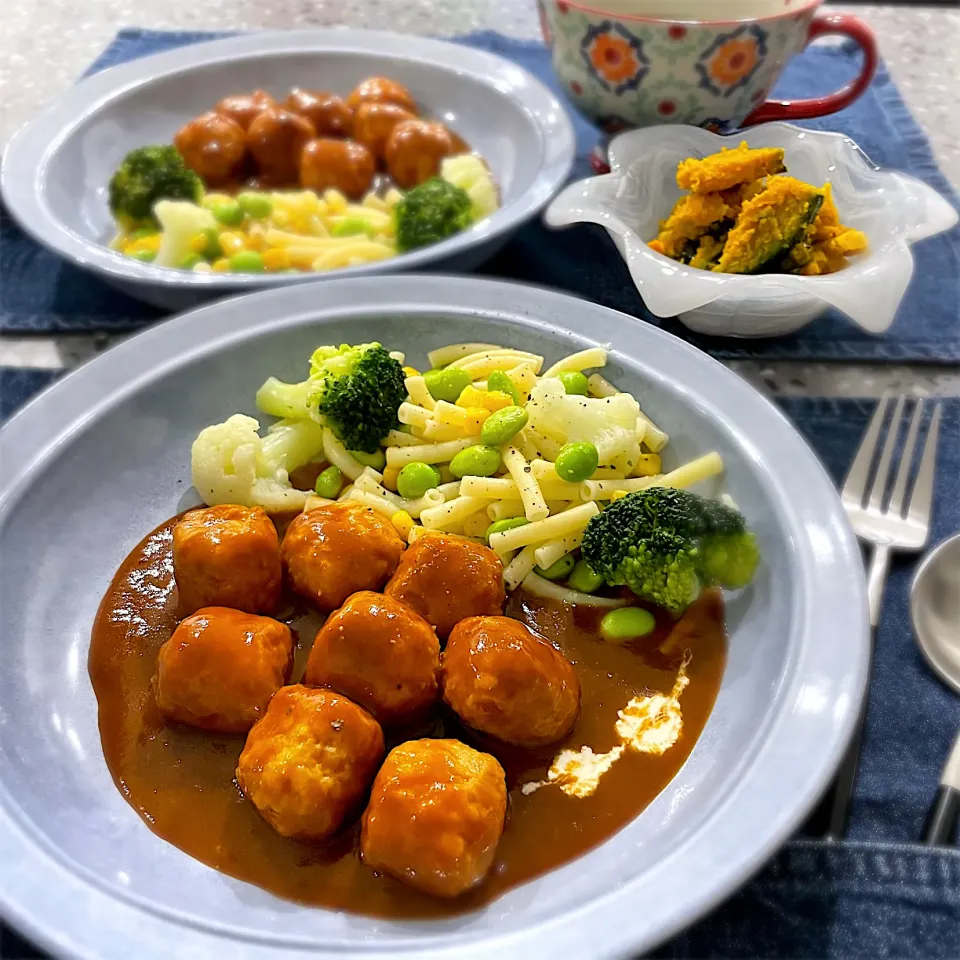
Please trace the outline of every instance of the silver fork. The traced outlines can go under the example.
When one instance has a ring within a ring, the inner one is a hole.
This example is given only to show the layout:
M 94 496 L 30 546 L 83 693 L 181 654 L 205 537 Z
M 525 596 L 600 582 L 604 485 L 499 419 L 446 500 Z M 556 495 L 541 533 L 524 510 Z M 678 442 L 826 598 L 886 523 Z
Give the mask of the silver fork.
M 871 663 L 873 657 L 884 589 L 893 551 L 918 552 L 928 540 L 934 483 L 937 446 L 942 405 L 935 405 L 910 496 L 906 499 L 915 451 L 926 404 L 918 398 L 908 428 L 893 487 L 887 496 L 893 460 L 902 426 L 907 398 L 902 395 L 897 398 L 879 458 L 876 457 L 891 397 L 886 393 L 879 401 L 841 491 L 841 500 L 856 535 L 872 547 L 867 577 L 867 587 L 871 632 Z M 837 839 L 843 836 L 858 767 L 866 710 L 865 702 L 854 737 L 828 796 L 830 817 L 824 836 Z

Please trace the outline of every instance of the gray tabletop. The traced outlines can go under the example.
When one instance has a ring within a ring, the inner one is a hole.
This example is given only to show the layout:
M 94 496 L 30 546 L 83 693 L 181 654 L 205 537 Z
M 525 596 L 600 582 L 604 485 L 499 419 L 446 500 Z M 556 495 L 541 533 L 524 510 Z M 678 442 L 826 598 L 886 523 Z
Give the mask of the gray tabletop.
M 539 37 L 534 0 L 279 0 L 267 5 L 241 0 L 36 0 L 6 5 L 0 43 L 0 145 L 39 108 L 75 80 L 123 25 L 165 29 L 280 29 L 341 24 L 417 33 L 454 34 L 489 28 L 519 38 Z M 852 11 L 869 21 L 876 31 L 883 56 L 909 107 L 930 136 L 939 164 L 953 184 L 960 185 L 960 126 L 956 121 L 960 87 L 960 12 L 942 7 L 858 5 L 833 9 Z M 886 388 L 936 394 L 960 394 L 960 372 L 954 367 L 787 362 L 769 363 L 739 361 L 729 364 L 767 393 L 855 396 L 875 395 Z M 106 336 L 37 337 L 23 338 L 0 335 L 0 366 L 58 367 L 75 365 L 113 342 Z

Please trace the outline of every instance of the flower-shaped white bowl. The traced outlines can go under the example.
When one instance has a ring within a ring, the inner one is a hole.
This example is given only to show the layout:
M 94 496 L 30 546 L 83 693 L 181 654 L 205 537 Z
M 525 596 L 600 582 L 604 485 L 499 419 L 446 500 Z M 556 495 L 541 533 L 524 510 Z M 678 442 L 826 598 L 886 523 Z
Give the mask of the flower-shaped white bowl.
M 692 126 L 664 125 L 627 132 L 615 138 L 608 147 L 611 173 L 572 183 L 554 199 L 544 215 L 547 226 L 560 227 L 579 222 L 594 222 L 607 229 L 626 263 L 631 276 L 648 309 L 661 318 L 676 316 L 693 331 L 719 336 L 768 337 L 790 333 L 802 327 L 831 306 L 841 310 L 865 330 L 879 335 L 891 325 L 914 268 L 910 244 L 950 229 L 958 222 L 958 213 L 948 201 L 923 182 L 904 174 L 876 169 L 856 143 L 840 134 L 807 130 L 785 123 L 770 123 L 726 137 Z M 871 247 L 837 274 L 821 277 L 770 274 L 751 276 L 721 274 L 685 266 L 651 250 L 648 245 L 681 193 L 674 180 L 678 163 L 688 157 L 703 157 L 745 140 L 752 147 L 784 147 L 788 173 L 813 185 L 831 182 L 842 222 L 866 232 Z

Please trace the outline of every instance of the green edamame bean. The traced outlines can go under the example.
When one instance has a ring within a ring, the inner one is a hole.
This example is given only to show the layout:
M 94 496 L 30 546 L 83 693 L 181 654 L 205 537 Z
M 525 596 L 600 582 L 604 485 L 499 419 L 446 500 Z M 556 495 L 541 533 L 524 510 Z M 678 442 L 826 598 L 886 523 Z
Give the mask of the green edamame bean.
M 397 491 L 402 498 L 411 500 L 420 498 L 430 489 L 437 487 L 440 481 L 440 473 L 432 466 L 420 461 L 415 461 L 405 465 L 399 472 L 397 479 Z
M 262 256 L 257 252 L 248 250 L 244 250 L 232 255 L 229 259 L 229 264 L 231 272 L 246 273 L 256 273 L 263 272 L 265 268 Z
M 361 451 L 349 451 L 352 457 L 364 466 L 368 466 L 378 471 L 382 471 L 386 464 L 386 457 L 385 453 L 382 449 L 376 451 L 372 454 Z
M 318 476 L 315 483 L 315 492 L 318 496 L 330 499 L 336 498 L 340 491 L 342 486 L 342 474 L 339 468 L 334 465 L 331 465 L 324 469 Z
M 556 457 L 555 468 L 559 476 L 564 480 L 571 482 L 579 482 L 589 479 L 597 468 L 599 460 L 597 448 L 589 442 L 573 442 L 563 446 Z
M 573 570 L 568 579 L 568 584 L 571 589 L 584 593 L 591 594 L 600 588 L 604 583 L 603 577 L 595 573 L 589 566 L 585 560 L 581 559 L 576 562 Z
M 655 619 L 649 611 L 638 607 L 622 607 L 610 611 L 601 619 L 600 632 L 604 640 L 614 643 L 620 643 L 643 636 L 651 632 L 655 626 Z
M 428 370 L 424 375 L 424 381 L 429 392 L 434 399 L 455 403 L 464 389 L 472 383 L 472 379 L 469 373 L 458 367 Z
M 450 470 L 454 477 L 459 479 L 465 476 L 490 477 L 497 472 L 501 464 L 501 456 L 499 451 L 494 447 L 482 444 L 478 444 L 467 448 L 454 456 L 450 463 Z
M 508 442 L 525 426 L 529 418 L 526 410 L 519 406 L 513 405 L 502 408 L 491 414 L 482 425 L 480 437 L 483 443 L 493 446 L 499 446 Z
M 127 239 L 132 242 L 156 235 L 159 231 L 156 227 L 147 225 L 138 228 L 128 235 Z
M 501 392 L 511 396 L 514 404 L 519 406 L 520 402 L 519 394 L 517 390 L 508 374 L 504 371 L 500 370 L 494 370 L 488 377 L 487 384 L 488 390 Z
M 212 261 L 219 258 L 224 254 L 219 239 L 219 235 L 216 228 L 208 227 L 201 232 L 205 240 L 203 248 L 200 252 L 205 258 Z
M 149 263 L 155 259 L 156 255 L 156 251 L 148 250 L 140 250 L 128 255 L 132 258 L 142 262 Z
M 272 203 L 268 198 L 256 193 L 250 192 L 245 192 L 238 195 L 236 199 L 242 211 L 248 216 L 254 219 L 260 219 L 268 217 L 272 213 L 273 209 Z
M 538 566 L 534 568 L 534 572 L 546 579 L 554 581 L 566 579 L 574 569 L 575 561 L 572 554 L 566 554 L 545 569 Z
M 566 394 L 587 396 L 588 392 L 588 379 L 582 372 L 571 371 L 559 373 L 558 378 L 563 386 Z
M 185 270 L 192 270 L 195 265 L 205 259 L 198 253 L 190 253 L 184 257 L 178 265 L 179 268 Z
M 516 517 L 497 520 L 490 524 L 485 533 L 485 539 L 488 545 L 489 545 L 491 535 L 526 525 L 530 522 L 525 517 Z
M 236 226 L 242 223 L 245 215 L 243 210 L 237 200 L 231 198 L 227 200 L 219 201 L 213 204 L 211 212 L 216 220 L 220 223 L 226 226 Z

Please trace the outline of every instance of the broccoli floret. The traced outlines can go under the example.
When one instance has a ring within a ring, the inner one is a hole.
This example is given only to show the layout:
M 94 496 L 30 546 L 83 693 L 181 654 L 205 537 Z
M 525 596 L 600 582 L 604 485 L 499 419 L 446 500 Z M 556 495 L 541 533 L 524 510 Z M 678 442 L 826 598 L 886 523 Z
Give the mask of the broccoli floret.
M 472 201 L 466 191 L 438 177 L 433 177 L 409 191 L 395 206 L 397 248 L 401 253 L 438 242 L 465 229 L 472 221 Z
M 611 586 L 626 585 L 639 596 L 679 615 L 696 597 L 702 584 L 717 584 L 730 588 L 744 587 L 752 578 L 759 560 L 759 552 L 755 539 L 738 511 L 718 501 L 709 500 L 687 491 L 667 488 L 652 488 L 623 496 L 590 520 L 585 530 L 581 549 L 588 566 Z
M 109 206 L 115 217 L 122 222 L 133 223 L 148 221 L 156 222 L 153 213 L 154 204 L 162 199 L 185 200 L 198 203 L 203 195 L 203 185 L 196 173 L 187 168 L 181 156 L 172 145 L 158 145 L 137 148 L 127 154 L 109 182 Z
M 401 366 L 379 342 L 355 346 L 319 347 L 312 356 L 310 377 L 305 382 L 289 384 L 270 377 L 258 391 L 256 401 L 258 407 L 265 412 L 280 417 L 299 419 L 314 418 L 327 425 L 348 450 L 375 453 L 386 433 L 399 426 L 397 410 L 406 397 L 405 375 Z

